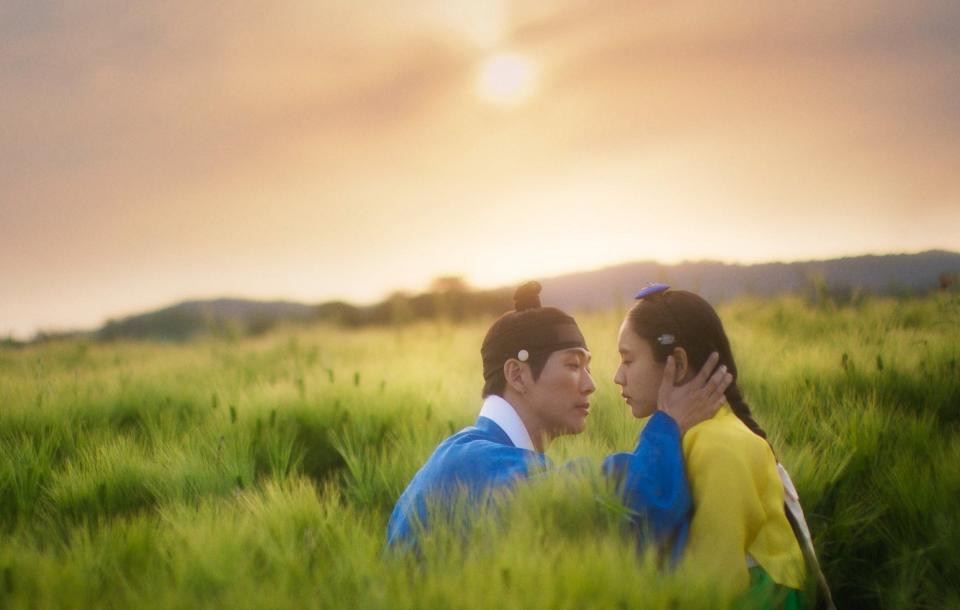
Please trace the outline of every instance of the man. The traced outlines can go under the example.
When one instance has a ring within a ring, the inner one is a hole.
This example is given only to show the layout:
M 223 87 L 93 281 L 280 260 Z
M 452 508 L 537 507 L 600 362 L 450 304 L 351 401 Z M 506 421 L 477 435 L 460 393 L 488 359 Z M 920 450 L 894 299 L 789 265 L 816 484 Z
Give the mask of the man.
M 442 501 L 464 491 L 468 503 L 479 501 L 485 494 L 511 485 L 550 465 L 543 453 L 553 438 L 583 432 L 590 409 L 589 396 L 595 389 L 589 366 L 591 356 L 575 320 L 561 310 L 539 304 L 540 284 L 531 281 L 518 289 L 514 297 L 516 310 L 505 313 L 489 328 L 481 348 L 485 382 L 483 393 L 484 402 L 476 423 L 444 440 L 414 477 L 399 499 L 388 523 L 388 543 L 416 544 L 419 530 L 428 527 L 427 501 Z M 633 453 L 612 454 L 604 461 L 604 472 L 617 478 L 626 506 L 647 525 L 657 541 L 678 539 L 680 548 L 691 503 L 683 465 L 680 437 L 691 426 L 712 416 L 723 401 L 723 393 L 731 378 L 721 370 L 708 379 L 718 359 L 712 356 L 698 376 L 685 386 L 674 387 L 674 370 L 665 371 L 656 413 L 650 418 Z

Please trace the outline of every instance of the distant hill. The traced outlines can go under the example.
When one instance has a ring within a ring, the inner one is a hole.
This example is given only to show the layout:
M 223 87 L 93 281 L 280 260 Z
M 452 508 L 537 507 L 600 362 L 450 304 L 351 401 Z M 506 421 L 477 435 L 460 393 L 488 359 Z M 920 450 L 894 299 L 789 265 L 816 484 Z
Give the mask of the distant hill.
M 782 294 L 799 294 L 815 298 L 828 296 L 840 301 L 848 300 L 858 293 L 886 295 L 922 294 L 938 289 L 941 277 L 960 274 L 960 253 L 941 251 L 928 251 L 917 254 L 863 256 L 817 261 L 744 265 L 705 261 L 667 265 L 651 261 L 627 263 L 597 270 L 565 275 L 543 280 L 542 301 L 564 309 L 576 310 L 605 308 L 617 303 L 630 302 L 638 289 L 647 282 L 664 282 L 674 287 L 696 292 L 714 304 L 742 295 L 771 296 Z
M 261 301 L 238 299 L 221 299 L 206 301 L 189 301 L 158 310 L 109 321 L 92 335 L 101 340 L 133 339 L 184 340 L 203 335 L 236 336 L 261 334 L 282 323 L 306 323 L 322 321 L 350 327 L 378 324 L 400 323 L 416 319 L 444 318 L 458 320 L 481 315 L 496 315 L 510 308 L 512 292 L 505 290 L 472 291 L 458 279 L 444 278 L 445 282 L 435 286 L 431 292 L 417 295 L 396 294 L 376 305 L 360 306 L 340 301 L 312 305 L 283 301 Z
M 960 272 L 960 252 L 930 251 L 916 254 L 851 257 L 821 261 L 743 265 L 706 261 L 667 265 L 651 261 L 627 263 L 596 270 L 541 279 L 543 303 L 569 310 L 599 309 L 631 302 L 634 293 L 647 281 L 665 282 L 676 288 L 694 290 L 715 304 L 741 295 L 772 296 L 780 294 L 797 294 L 844 303 L 862 294 L 898 295 L 921 294 L 938 289 L 940 283 L 956 283 Z M 397 293 L 374 305 L 360 306 L 340 301 L 312 305 L 285 301 L 261 301 L 233 299 L 187 302 L 109 322 L 93 334 L 98 339 L 149 339 L 182 340 L 205 334 L 232 336 L 262 333 L 281 323 L 304 323 L 324 321 L 346 326 L 395 323 L 419 319 L 493 317 L 512 307 L 513 286 L 481 291 L 472 290 L 458 277 L 438 278 L 428 292 L 412 295 Z
M 303 322 L 315 317 L 315 306 L 286 301 L 260 301 L 223 298 L 209 301 L 188 301 L 158 310 L 107 322 L 95 335 L 99 338 L 109 340 L 123 338 L 143 339 L 147 338 L 177 340 L 187 339 L 199 334 L 259 334 L 282 322 Z

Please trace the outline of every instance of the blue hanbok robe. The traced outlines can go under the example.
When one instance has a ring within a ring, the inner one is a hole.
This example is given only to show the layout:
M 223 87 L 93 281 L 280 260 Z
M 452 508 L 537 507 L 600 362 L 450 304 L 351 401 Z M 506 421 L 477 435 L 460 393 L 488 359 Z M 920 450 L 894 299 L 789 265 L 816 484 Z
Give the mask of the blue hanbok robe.
M 506 431 L 493 420 L 481 415 L 474 426 L 467 427 L 444 440 L 414 477 L 397 502 L 387 526 L 388 544 L 417 546 L 417 532 L 427 527 L 428 502 L 466 492 L 468 503 L 478 501 L 491 491 L 507 488 L 537 472 L 550 467 L 550 462 L 542 453 L 516 446 Z M 684 468 L 679 429 L 672 418 L 659 411 L 645 425 L 634 451 L 611 454 L 603 462 L 603 472 L 617 480 L 625 506 L 631 510 L 634 522 L 643 526 L 657 542 L 671 547 L 674 561 L 678 558 L 684 543 L 692 504 Z

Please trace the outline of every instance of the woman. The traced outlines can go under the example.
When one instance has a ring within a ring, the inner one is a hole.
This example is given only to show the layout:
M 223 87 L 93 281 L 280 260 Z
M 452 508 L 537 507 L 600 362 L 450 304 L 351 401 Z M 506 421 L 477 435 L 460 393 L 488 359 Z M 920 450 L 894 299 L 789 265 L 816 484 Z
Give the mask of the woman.
M 681 383 L 698 371 L 713 351 L 720 355 L 719 364 L 735 377 L 725 392 L 727 402 L 713 418 L 691 428 L 683 438 L 683 451 L 693 498 L 694 510 L 680 568 L 682 573 L 703 579 L 732 597 L 749 591 L 750 599 L 762 595 L 764 604 L 779 607 L 802 607 L 800 593 L 805 581 L 804 554 L 785 511 L 785 492 L 775 455 L 761 427 L 753 418 L 738 386 L 736 365 L 722 323 L 713 308 L 699 296 L 660 284 L 648 286 L 637 295 L 639 302 L 630 310 L 619 331 L 621 362 L 614 379 L 636 418 L 645 418 L 656 411 L 659 382 L 666 365 L 677 368 L 676 380 Z

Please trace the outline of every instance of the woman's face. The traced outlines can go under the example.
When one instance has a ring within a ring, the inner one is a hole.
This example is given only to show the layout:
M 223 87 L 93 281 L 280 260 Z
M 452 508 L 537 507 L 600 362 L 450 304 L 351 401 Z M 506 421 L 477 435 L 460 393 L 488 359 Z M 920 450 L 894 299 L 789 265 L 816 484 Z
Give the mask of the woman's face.
M 630 406 L 634 417 L 640 418 L 652 415 L 657 407 L 658 392 L 665 366 L 654 361 L 653 351 L 649 343 L 634 332 L 630 327 L 629 320 L 625 319 L 620 328 L 618 345 L 621 361 L 614 378 L 614 382 L 621 387 L 621 392 L 626 402 Z

